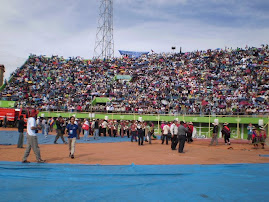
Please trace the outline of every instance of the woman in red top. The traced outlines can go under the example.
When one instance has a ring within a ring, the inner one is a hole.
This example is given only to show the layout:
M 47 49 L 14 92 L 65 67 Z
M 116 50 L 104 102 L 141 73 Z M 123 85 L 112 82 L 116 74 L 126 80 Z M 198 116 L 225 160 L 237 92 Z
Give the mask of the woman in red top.
M 252 144 L 253 144 L 255 149 L 258 148 L 259 136 L 258 138 L 259 135 L 257 131 L 255 126 L 253 126 L 252 139 Z
M 131 126 L 131 142 L 133 142 L 134 138 L 137 143 L 137 126 L 134 120 Z

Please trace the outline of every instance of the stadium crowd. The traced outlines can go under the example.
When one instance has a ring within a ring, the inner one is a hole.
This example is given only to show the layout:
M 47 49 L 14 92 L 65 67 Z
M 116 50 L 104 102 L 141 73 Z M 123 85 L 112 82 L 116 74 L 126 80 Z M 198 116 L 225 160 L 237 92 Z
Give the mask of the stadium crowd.
M 79 57 L 66 59 L 56 56 L 50 57 L 31 55 L 22 67 L 16 69 L 11 75 L 11 79 L 0 94 L 0 98 L 17 101 L 17 107 L 35 107 L 42 111 L 92 111 L 99 112 L 106 111 L 110 112 L 156 114 L 174 114 L 227 115 L 248 115 L 269 114 L 268 96 L 269 92 L 268 78 L 269 54 L 268 45 L 260 48 L 248 47 L 244 49 L 234 49 L 198 51 L 185 53 L 150 54 L 137 58 L 133 58 L 125 56 L 109 60 L 85 60 Z M 96 97 L 111 97 L 112 101 L 105 104 L 92 105 L 92 100 Z M 130 75 L 132 80 L 118 78 L 118 75 Z

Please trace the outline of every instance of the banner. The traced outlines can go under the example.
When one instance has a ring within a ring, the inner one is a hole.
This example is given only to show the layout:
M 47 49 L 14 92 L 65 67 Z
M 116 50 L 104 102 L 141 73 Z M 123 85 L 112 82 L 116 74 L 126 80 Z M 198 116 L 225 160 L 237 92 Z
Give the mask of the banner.
M 150 52 L 141 52 L 129 51 L 119 50 L 120 54 L 123 55 L 128 55 L 130 57 L 137 57 L 135 58 L 142 56 L 142 55 L 146 55 Z

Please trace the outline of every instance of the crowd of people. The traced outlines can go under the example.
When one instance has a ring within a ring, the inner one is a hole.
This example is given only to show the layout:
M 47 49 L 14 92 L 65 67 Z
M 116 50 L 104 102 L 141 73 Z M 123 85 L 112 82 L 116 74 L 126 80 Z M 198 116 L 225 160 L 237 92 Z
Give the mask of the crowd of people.
M 31 55 L 24 65 L 12 73 L 11 79 L 0 94 L 0 99 L 8 99 L 17 101 L 17 107 L 34 107 L 42 111 L 92 111 L 153 114 L 172 114 L 227 115 L 264 115 L 269 114 L 268 95 L 269 90 L 268 79 L 269 52 L 268 45 L 258 48 L 250 47 L 233 49 L 198 51 L 185 53 L 159 54 L 154 53 L 136 58 L 126 56 L 109 60 L 85 60 L 79 57 L 66 59 L 56 56 L 50 57 Z M 112 100 L 105 104 L 91 105 L 94 97 L 108 97 Z M 118 75 L 130 76 L 131 80 L 121 79 Z

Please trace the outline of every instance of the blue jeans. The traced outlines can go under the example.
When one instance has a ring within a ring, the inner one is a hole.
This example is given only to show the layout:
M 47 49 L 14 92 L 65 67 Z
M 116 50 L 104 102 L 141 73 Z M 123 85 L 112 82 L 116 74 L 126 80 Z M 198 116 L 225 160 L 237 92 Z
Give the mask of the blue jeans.
M 99 129 L 94 129 L 94 139 L 99 137 Z
M 89 130 L 84 130 L 84 140 L 87 141 L 87 138 L 89 134 Z

